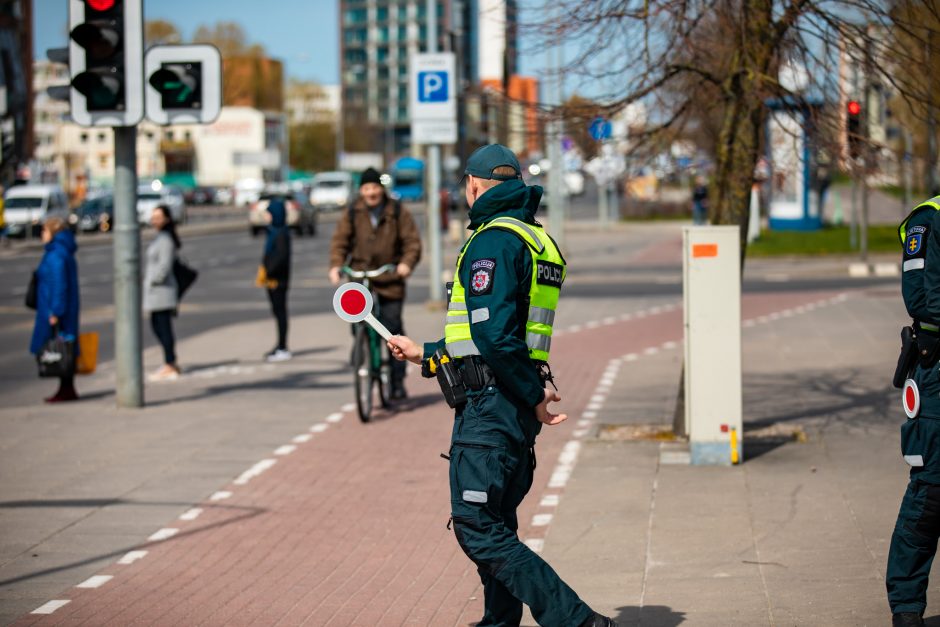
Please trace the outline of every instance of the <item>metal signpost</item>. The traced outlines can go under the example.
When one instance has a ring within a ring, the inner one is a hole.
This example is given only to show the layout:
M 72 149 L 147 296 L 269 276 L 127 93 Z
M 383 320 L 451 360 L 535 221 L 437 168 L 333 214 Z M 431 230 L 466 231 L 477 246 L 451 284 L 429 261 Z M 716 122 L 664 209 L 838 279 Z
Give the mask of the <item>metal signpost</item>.
M 433 0 L 428 0 L 427 6 L 428 24 L 428 53 L 414 55 L 411 60 L 410 86 L 410 103 L 411 135 L 413 144 L 427 144 L 427 183 L 426 187 L 428 240 L 430 244 L 430 298 L 434 303 L 443 301 L 440 219 L 440 175 L 441 169 L 440 144 L 454 144 L 457 140 L 456 101 L 455 88 L 455 57 L 453 53 L 437 53 L 437 35 L 436 4 Z

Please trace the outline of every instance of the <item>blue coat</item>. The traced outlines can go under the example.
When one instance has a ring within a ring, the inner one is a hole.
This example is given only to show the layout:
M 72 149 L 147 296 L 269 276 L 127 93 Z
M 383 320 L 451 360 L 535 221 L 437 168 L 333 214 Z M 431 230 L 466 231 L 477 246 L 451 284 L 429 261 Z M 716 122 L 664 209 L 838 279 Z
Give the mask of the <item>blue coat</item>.
M 51 242 L 45 245 L 45 252 L 36 271 L 37 281 L 37 306 L 34 327 L 30 345 L 30 353 L 37 354 L 52 334 L 52 329 L 48 321 L 51 314 L 59 318 L 60 333 L 77 339 L 79 328 L 79 315 L 80 305 L 77 263 L 75 257 L 77 246 L 73 234 L 66 230 L 56 234 Z

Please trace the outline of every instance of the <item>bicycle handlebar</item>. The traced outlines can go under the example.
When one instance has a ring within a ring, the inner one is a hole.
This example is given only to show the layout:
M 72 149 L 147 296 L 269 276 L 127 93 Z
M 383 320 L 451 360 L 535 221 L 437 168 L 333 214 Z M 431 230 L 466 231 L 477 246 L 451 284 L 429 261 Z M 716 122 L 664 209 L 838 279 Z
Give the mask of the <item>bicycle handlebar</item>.
M 351 278 L 355 279 L 374 278 L 386 273 L 395 271 L 397 267 L 396 265 L 390 263 L 373 270 L 357 271 L 348 266 L 343 266 L 341 272 Z

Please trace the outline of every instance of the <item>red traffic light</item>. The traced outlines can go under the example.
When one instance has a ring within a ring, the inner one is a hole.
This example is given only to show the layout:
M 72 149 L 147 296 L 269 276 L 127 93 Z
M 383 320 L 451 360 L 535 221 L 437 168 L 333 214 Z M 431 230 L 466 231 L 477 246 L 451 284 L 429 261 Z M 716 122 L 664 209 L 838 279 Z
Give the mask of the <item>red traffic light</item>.
M 858 101 L 852 100 L 847 103 L 847 110 L 849 115 L 856 116 L 860 114 L 861 110 L 861 106 Z
M 107 11 L 113 8 L 116 3 L 116 0 L 86 0 L 87 5 L 92 9 L 96 11 Z

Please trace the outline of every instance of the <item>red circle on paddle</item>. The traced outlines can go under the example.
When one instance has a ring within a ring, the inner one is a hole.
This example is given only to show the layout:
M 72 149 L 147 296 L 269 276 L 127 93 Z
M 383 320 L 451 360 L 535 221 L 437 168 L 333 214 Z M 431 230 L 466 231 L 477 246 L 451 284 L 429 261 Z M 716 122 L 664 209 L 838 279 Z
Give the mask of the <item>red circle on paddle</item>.
M 356 290 L 349 290 L 342 294 L 340 301 L 341 309 L 347 314 L 353 316 L 361 315 L 366 308 L 366 300 L 362 293 Z

